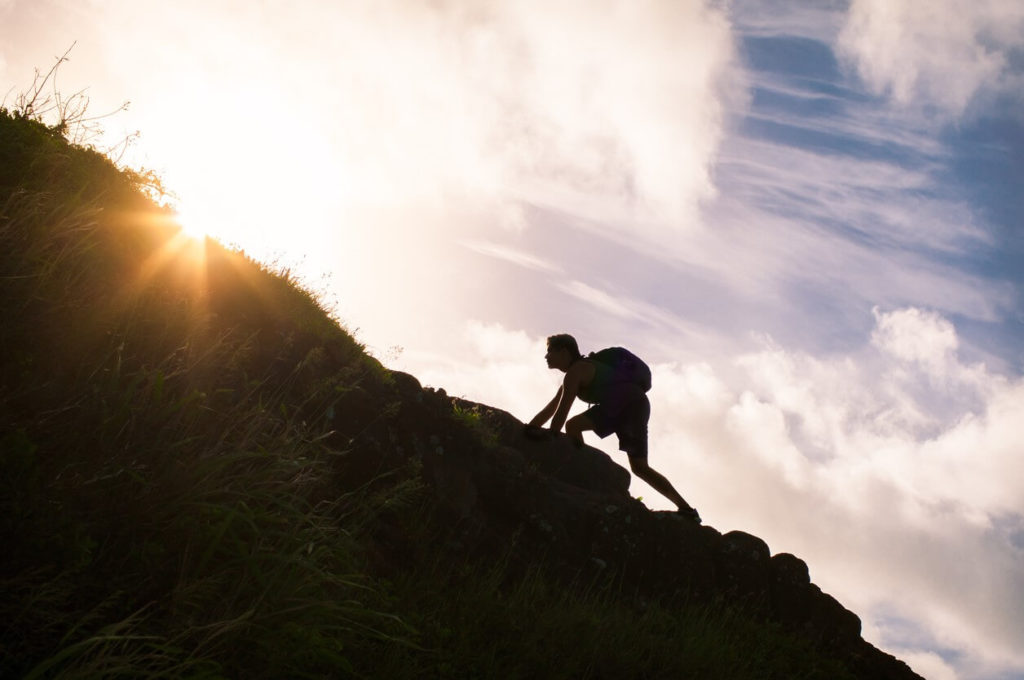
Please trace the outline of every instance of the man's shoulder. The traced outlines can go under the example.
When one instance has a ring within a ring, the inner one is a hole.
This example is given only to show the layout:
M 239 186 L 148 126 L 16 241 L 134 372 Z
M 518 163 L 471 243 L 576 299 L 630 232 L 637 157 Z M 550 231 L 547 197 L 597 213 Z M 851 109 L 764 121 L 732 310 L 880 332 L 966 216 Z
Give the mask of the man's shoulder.
M 572 364 L 566 372 L 566 379 L 574 378 L 583 379 L 587 379 L 593 376 L 595 369 L 595 363 L 591 360 L 586 358 L 582 358 Z

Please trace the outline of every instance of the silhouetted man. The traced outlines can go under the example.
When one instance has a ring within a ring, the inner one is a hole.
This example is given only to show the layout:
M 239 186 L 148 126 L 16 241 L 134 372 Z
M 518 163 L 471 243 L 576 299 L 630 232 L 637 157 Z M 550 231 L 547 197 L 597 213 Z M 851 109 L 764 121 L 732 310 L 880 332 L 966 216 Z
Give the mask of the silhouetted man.
M 528 430 L 537 431 L 550 419 L 551 433 L 559 433 L 564 424 L 567 435 L 579 445 L 583 445 L 583 431 L 592 430 L 603 439 L 613 432 L 617 435 L 620 449 L 627 454 L 632 472 L 676 505 L 680 514 L 699 522 L 700 518 L 696 510 L 687 504 L 666 478 L 648 465 L 648 423 L 650 415 L 650 404 L 644 388 L 632 382 L 615 380 L 610 374 L 612 367 L 582 356 L 574 337 L 565 333 L 548 337 L 546 358 L 548 367 L 566 373 L 563 382 L 555 396 L 527 425 Z M 592 405 L 588 410 L 566 421 L 569 411 L 577 396 Z

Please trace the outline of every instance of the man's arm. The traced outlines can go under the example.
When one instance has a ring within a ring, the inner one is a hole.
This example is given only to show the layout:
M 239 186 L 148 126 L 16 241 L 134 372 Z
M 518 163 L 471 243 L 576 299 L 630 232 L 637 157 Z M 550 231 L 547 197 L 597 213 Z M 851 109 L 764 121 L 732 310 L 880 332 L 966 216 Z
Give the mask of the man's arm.
M 544 423 L 548 421 L 555 412 L 562 396 L 563 388 L 560 386 L 555 396 L 527 425 L 531 427 L 541 427 Z
M 554 415 L 551 422 L 550 429 L 554 432 L 560 432 L 568 416 L 569 411 L 579 392 L 581 379 L 581 372 L 573 367 L 566 374 L 562 387 L 559 392 L 557 406 L 554 411 Z

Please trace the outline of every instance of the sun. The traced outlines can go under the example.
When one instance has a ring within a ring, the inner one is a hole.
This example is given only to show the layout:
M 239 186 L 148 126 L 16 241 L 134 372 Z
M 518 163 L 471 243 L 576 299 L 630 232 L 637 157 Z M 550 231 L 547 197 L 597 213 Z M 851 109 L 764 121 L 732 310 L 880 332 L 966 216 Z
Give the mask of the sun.
M 180 207 L 175 210 L 176 215 L 175 219 L 180 226 L 183 234 L 198 241 L 203 241 L 208 237 L 217 238 L 215 220 L 201 211 Z
M 233 208 L 221 203 L 211 203 L 201 200 L 184 200 L 175 208 L 176 220 L 181 228 L 183 235 L 199 241 L 213 239 L 230 248 L 260 249 L 261 241 L 257 236 L 262 230 L 254 227 L 261 221 L 258 215 L 249 214 L 248 207 L 241 203 Z
M 188 199 L 183 198 L 181 203 L 176 209 L 176 218 L 181 227 L 183 234 L 197 240 L 212 239 L 229 248 L 246 250 L 252 253 L 265 253 L 268 249 L 268 235 L 273 235 L 274 230 L 281 231 L 280 222 L 274 220 L 274 203 L 258 204 L 246 201 L 244 190 L 226 186 L 217 201 L 204 200 L 204 195 Z M 291 232 L 293 239 L 296 234 Z

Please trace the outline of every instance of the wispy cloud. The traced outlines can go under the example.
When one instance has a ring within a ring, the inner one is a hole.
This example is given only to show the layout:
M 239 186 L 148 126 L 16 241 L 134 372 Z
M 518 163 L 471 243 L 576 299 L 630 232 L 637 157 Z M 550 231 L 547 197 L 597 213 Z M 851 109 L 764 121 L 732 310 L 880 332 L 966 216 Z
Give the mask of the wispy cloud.
M 721 279 L 742 282 L 734 291 L 771 291 L 777 296 L 763 301 L 789 322 L 804 317 L 797 327 L 842 328 L 836 337 L 848 337 L 863 330 L 860 320 L 872 306 L 918 305 L 996 325 L 1012 318 L 1020 295 L 1007 270 L 987 270 L 978 265 L 1003 248 L 998 227 L 972 202 L 974 195 L 953 173 L 959 151 L 950 145 L 950 137 L 936 134 L 935 122 L 915 109 L 887 105 L 887 100 L 862 91 L 856 78 L 851 80 L 833 55 L 837 27 L 847 20 L 838 5 L 830 14 L 774 12 L 771 16 L 743 15 L 741 51 L 750 70 L 746 77 L 753 93 L 749 109 L 733 111 L 737 123 L 720 148 L 715 173 L 720 198 L 706 203 L 702 219 L 709 228 L 693 251 L 709 254 L 702 261 L 715 263 Z M 769 332 L 799 345 L 798 339 L 782 325 L 765 327 Z M 985 335 L 972 335 L 966 342 L 984 353 Z M 729 257 L 712 257 L 729 251 L 715 241 L 728 241 L 732 251 Z M 796 24 L 787 30 L 784 17 L 791 17 Z M 817 16 L 818 27 L 807 24 Z
M 463 240 L 460 244 L 476 253 L 514 264 L 527 269 L 542 272 L 557 273 L 561 271 L 560 267 L 547 260 L 514 248 L 498 243 L 480 240 Z
M 633 306 L 605 292 L 579 281 L 571 281 L 558 286 L 562 291 L 592 306 L 602 313 L 609 314 L 620 318 L 636 320 L 642 318 L 641 312 Z

